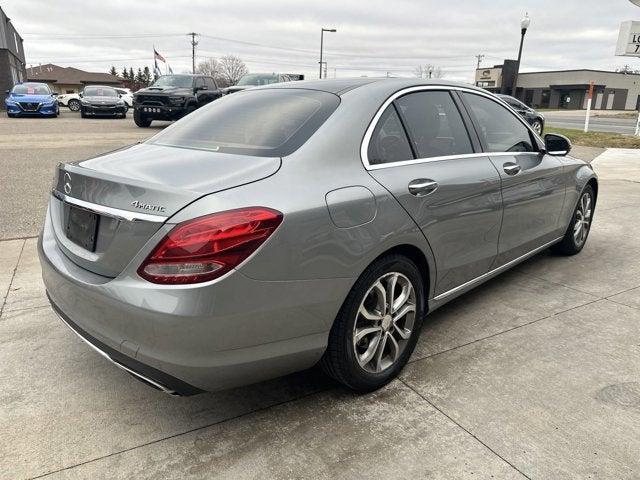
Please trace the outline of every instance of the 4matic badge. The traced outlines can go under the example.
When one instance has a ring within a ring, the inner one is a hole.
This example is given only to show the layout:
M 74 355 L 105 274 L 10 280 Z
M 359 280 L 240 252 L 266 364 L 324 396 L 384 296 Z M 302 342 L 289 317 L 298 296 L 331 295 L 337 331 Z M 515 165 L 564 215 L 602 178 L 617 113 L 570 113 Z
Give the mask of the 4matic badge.
M 131 205 L 136 208 L 148 211 L 157 212 L 165 212 L 166 210 L 165 206 L 153 205 L 144 203 L 137 200 L 131 202 Z

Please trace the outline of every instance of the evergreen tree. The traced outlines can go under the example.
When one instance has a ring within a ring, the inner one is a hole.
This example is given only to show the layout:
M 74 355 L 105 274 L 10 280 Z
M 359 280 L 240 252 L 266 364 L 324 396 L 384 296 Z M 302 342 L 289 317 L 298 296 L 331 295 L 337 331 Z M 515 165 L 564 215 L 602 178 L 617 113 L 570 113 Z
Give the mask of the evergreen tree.
M 127 80 L 129 79 L 129 75 L 128 71 L 126 67 L 123 67 L 122 73 L 122 77 Z
M 132 67 L 130 67 L 129 72 L 129 78 L 131 81 L 135 81 L 135 76 L 134 71 Z
M 111 66 L 110 72 L 109 73 L 114 76 L 117 76 L 117 72 L 115 66 Z
M 145 66 L 143 72 L 144 85 L 147 86 L 148 86 L 151 84 L 152 78 L 150 70 L 148 66 Z
M 141 84 L 145 83 L 144 82 L 144 79 L 143 74 L 141 68 L 138 68 L 135 79 L 136 83 Z

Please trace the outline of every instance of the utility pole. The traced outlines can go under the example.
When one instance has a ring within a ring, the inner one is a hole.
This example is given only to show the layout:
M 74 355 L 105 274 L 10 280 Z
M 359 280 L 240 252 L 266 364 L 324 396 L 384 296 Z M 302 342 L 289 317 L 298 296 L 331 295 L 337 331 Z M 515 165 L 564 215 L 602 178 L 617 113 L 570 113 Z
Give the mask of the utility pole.
M 485 55 L 483 54 L 479 54 L 475 56 L 477 59 L 477 69 L 479 69 L 482 61 L 484 59 Z
M 191 36 L 192 54 L 192 73 L 195 74 L 195 47 L 199 44 L 196 40 L 196 36 L 200 35 L 199 34 L 194 32 L 191 32 L 187 35 Z

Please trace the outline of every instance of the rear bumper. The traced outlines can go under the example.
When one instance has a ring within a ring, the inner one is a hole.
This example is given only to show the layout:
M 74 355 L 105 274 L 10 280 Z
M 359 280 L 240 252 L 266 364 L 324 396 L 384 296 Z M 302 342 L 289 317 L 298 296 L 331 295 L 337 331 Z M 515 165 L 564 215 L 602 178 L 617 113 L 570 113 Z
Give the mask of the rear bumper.
M 353 283 L 352 279 L 265 282 L 251 279 L 236 271 L 210 283 L 172 287 L 152 284 L 139 278 L 135 272 L 137 259 L 116 278 L 101 277 L 81 268 L 66 257 L 57 244 L 47 215 L 43 232 L 39 240 L 39 252 L 44 283 L 53 308 L 75 332 L 117 364 L 179 394 L 219 390 L 257 382 L 308 368 L 314 365 L 323 354 L 332 322 Z

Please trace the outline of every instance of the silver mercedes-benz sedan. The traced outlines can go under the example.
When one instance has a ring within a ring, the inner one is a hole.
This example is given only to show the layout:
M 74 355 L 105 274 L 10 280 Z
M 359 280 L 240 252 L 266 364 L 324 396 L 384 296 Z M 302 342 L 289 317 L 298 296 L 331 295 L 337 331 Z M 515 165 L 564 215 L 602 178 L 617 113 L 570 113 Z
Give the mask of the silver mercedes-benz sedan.
M 481 89 L 437 80 L 364 78 L 286 83 L 244 91 L 222 98 L 175 123 L 146 142 L 86 160 L 58 166 L 39 248 L 45 285 L 54 310 L 73 331 L 100 354 L 141 380 L 168 393 L 186 395 L 260 381 L 320 364 L 329 375 L 356 391 L 369 391 L 383 386 L 399 373 L 415 347 L 424 317 L 450 300 L 548 247 L 562 254 L 578 254 L 588 238 L 598 191 L 597 177 L 589 165 L 568 155 L 571 145 L 565 137 L 549 134 L 542 140 L 506 103 Z

